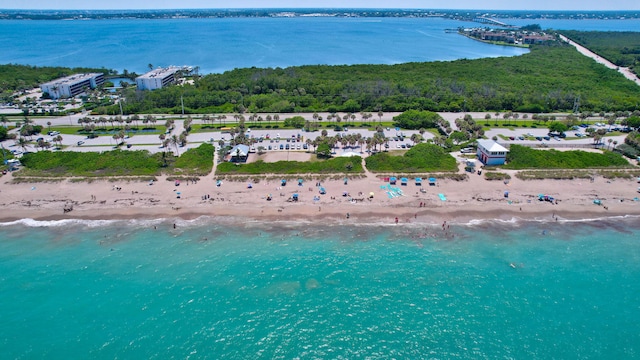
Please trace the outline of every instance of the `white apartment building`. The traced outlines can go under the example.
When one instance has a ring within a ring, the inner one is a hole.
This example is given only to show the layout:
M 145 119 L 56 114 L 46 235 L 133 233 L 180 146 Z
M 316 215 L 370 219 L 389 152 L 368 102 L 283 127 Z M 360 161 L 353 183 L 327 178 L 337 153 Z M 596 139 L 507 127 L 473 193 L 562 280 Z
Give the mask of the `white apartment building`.
M 153 90 L 161 88 L 175 82 L 175 73 L 183 69 L 175 66 L 171 66 L 171 67 L 155 69 L 140 76 L 136 78 L 136 85 L 139 90 Z
M 105 80 L 103 73 L 87 73 L 83 74 L 76 74 L 51 81 L 40 85 L 40 87 L 43 93 L 48 93 L 52 99 L 67 98 L 73 97 L 85 91 L 85 89 L 93 89 L 103 84 Z

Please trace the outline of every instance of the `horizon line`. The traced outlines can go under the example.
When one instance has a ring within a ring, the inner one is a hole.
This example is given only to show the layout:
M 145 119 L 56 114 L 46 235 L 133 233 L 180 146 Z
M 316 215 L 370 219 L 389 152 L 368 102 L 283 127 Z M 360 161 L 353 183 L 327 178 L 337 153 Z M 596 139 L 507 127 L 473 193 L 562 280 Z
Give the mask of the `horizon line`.
M 610 9 L 606 10 L 590 9 L 498 9 L 476 8 L 429 8 L 407 7 L 370 7 L 372 8 L 364 7 L 236 7 L 204 7 L 200 8 L 131 8 L 127 9 L 123 8 L 112 9 L 106 8 L 100 9 L 76 8 L 0 8 L 0 11 L 138 11 L 142 10 L 149 11 L 197 10 L 298 10 L 296 9 L 305 10 L 429 10 L 452 11 L 512 11 L 535 12 L 579 12 L 583 11 L 604 12 L 629 12 L 640 11 L 640 9 Z

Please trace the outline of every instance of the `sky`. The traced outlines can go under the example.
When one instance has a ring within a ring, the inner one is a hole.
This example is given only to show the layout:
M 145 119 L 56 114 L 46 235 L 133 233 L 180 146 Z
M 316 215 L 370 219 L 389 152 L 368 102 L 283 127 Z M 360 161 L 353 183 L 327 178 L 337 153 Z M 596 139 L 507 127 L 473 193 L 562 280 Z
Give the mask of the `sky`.
M 447 1 L 437 0 L 295 0 L 235 0 L 231 1 L 209 0 L 105 0 L 101 1 L 93 0 L 0 0 L 0 9 L 57 9 L 62 10 L 85 9 L 179 9 L 214 8 L 392 8 L 445 9 L 474 9 L 497 10 L 640 10 L 640 0 L 534 0 L 530 1 L 498 0 L 451 0 Z

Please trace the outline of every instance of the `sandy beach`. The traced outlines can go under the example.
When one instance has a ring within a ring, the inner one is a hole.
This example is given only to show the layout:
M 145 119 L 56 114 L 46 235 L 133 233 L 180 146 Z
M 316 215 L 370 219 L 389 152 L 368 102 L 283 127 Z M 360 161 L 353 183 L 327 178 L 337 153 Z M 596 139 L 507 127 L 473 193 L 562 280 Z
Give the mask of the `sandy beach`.
M 388 185 L 383 176 L 368 173 L 358 178 L 348 179 L 346 185 L 343 178 L 333 179 L 305 176 L 301 187 L 296 176 L 267 176 L 251 181 L 251 189 L 246 177 L 222 180 L 220 187 L 216 185 L 217 178 L 212 173 L 196 182 L 182 180 L 179 185 L 160 176 L 152 185 L 149 181 L 118 181 L 98 180 L 91 182 L 75 182 L 69 179 L 57 182 L 13 183 L 11 172 L 0 179 L 1 206 L 0 221 L 5 222 L 23 219 L 48 220 L 73 219 L 193 219 L 201 216 L 224 217 L 270 221 L 332 221 L 393 224 L 418 223 L 468 222 L 472 220 L 519 219 L 558 221 L 632 215 L 640 215 L 640 201 L 636 201 L 638 185 L 635 180 L 608 180 L 597 176 L 593 182 L 584 179 L 572 180 L 520 180 L 514 177 L 506 184 L 502 181 L 490 181 L 474 173 L 468 173 L 468 180 L 437 179 L 436 185 L 430 186 L 424 179 L 422 188 L 411 178 L 406 186 L 396 185 L 403 193 L 392 198 L 380 187 Z M 558 202 L 538 201 L 538 194 L 552 196 Z M 320 194 L 318 184 L 326 189 L 326 194 Z M 298 202 L 290 201 L 294 193 L 298 194 Z M 280 179 L 287 179 L 287 184 L 282 187 Z M 600 206 L 593 204 L 595 199 L 602 201 Z M 447 198 L 445 202 L 441 199 L 440 194 Z

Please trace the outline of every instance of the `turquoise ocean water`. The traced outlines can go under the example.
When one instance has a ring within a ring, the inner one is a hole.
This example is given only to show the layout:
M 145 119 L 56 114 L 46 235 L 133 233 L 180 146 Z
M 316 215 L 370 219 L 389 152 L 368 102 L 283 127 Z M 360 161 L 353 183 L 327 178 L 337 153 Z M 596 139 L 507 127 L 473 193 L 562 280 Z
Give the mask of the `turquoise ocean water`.
M 640 226 L 637 218 L 565 223 L 528 222 L 455 224 L 446 233 L 438 226 L 420 224 L 392 225 L 326 225 L 246 222 L 239 224 L 223 219 L 203 218 L 188 222 L 180 221 L 174 231 L 171 221 L 54 222 L 44 223 L 25 221 L 0 227 L 0 348 L 5 359 L 131 358 L 290 359 L 424 358 L 501 359 L 565 358 L 576 359 L 640 359 Z

